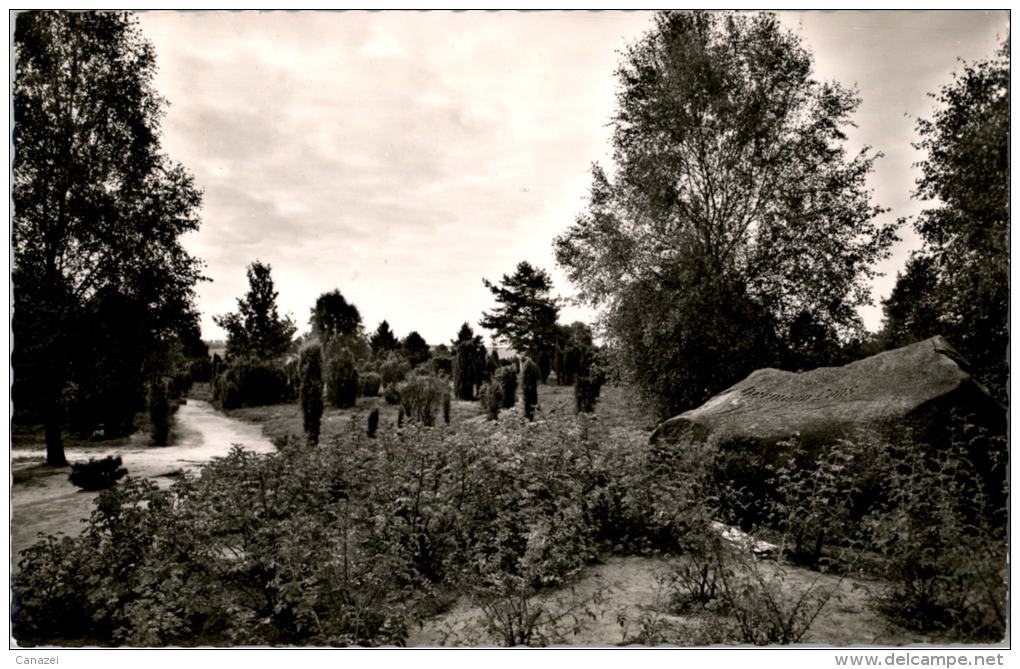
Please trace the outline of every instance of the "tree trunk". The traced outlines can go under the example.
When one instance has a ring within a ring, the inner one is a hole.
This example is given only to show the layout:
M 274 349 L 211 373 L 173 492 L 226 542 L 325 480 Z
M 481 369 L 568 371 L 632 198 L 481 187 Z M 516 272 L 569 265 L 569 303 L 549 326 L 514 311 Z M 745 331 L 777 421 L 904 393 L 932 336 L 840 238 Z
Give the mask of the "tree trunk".
M 44 412 L 46 450 L 47 454 L 47 464 L 51 466 L 63 467 L 68 465 L 65 455 L 62 438 L 63 416 L 63 408 L 61 398 L 62 382 L 56 374 L 57 370 L 52 367 L 43 372 L 47 375 Z
M 51 466 L 64 467 L 68 465 L 65 455 L 62 439 L 62 422 L 60 418 L 60 404 L 55 402 L 56 406 L 47 406 L 45 424 L 45 434 L 47 457 L 47 464 Z

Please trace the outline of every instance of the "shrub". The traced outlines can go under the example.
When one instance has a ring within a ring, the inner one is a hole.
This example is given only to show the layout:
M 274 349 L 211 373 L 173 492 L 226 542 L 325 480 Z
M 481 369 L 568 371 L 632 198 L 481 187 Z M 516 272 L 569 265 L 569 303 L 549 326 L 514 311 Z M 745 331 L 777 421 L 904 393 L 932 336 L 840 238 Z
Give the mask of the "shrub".
M 496 420 L 503 403 L 503 396 L 502 387 L 495 379 L 483 385 L 479 393 L 480 397 L 480 402 L 486 414 L 488 420 Z
M 204 357 L 192 359 L 189 366 L 189 373 L 192 381 L 198 383 L 206 383 L 211 380 L 213 372 L 213 366 L 210 357 Z
M 355 364 L 354 356 L 348 348 L 337 345 L 330 347 L 327 356 L 327 372 L 325 376 L 326 398 L 332 406 L 339 408 L 346 408 L 355 406 L 357 399 L 359 383 L 359 376 Z
M 87 491 L 103 490 L 112 487 L 121 478 L 127 474 L 127 469 L 122 467 L 122 459 L 118 456 L 108 456 L 100 459 L 89 458 L 88 462 L 72 464 L 69 480 L 73 485 Z
M 378 396 L 382 381 L 380 374 L 372 372 L 361 374 L 360 378 L 361 390 L 361 395 L 365 397 L 374 397 Z
M 400 389 L 398 385 L 394 384 L 395 385 L 389 385 L 384 388 L 384 398 L 387 404 L 393 405 L 400 404 Z
M 167 396 L 166 385 L 162 379 L 157 379 L 148 384 L 147 402 L 150 422 L 152 427 L 152 435 L 153 443 L 158 446 L 165 446 L 168 441 L 170 426 L 171 407 Z
M 319 441 L 321 418 L 323 411 L 322 348 L 317 342 L 302 349 L 300 356 L 300 399 L 303 421 L 303 426 L 308 445 L 317 445 Z
M 369 414 L 367 421 L 367 436 L 370 438 L 375 438 L 378 426 L 380 413 L 378 408 L 374 408 Z
M 603 381 L 600 376 L 579 375 L 575 377 L 575 386 L 574 390 L 575 398 L 575 408 L 578 413 L 593 413 L 595 412 Z
M 379 368 L 383 386 L 390 386 L 395 385 L 405 380 L 411 369 L 410 363 L 400 355 L 392 351 Z
M 528 358 L 522 368 L 522 396 L 525 416 L 532 421 L 534 417 L 534 410 L 538 403 L 538 385 L 541 371 L 536 363 Z
M 947 632 L 971 641 L 1001 641 L 1005 634 L 1007 542 L 1000 491 L 1006 480 L 983 479 L 974 464 L 968 425 L 955 431 L 951 443 L 938 449 L 922 445 L 912 449 L 896 467 L 888 468 L 886 486 L 891 498 L 885 508 L 875 511 L 866 521 L 873 531 L 875 547 L 888 559 L 887 578 L 893 585 L 880 602 L 881 610 L 895 622 L 915 630 Z M 977 438 L 988 454 L 997 453 L 1005 461 L 1004 444 L 995 444 L 999 439 Z
M 446 383 L 437 377 L 415 375 L 400 386 L 400 401 L 401 407 L 410 420 L 416 421 L 426 426 L 433 426 L 438 412 L 448 391 Z
M 514 367 L 506 366 L 508 367 L 502 367 L 496 375 L 495 380 L 500 389 L 501 395 L 501 408 L 508 409 L 513 408 L 516 402 L 517 378 L 517 372 Z
M 247 358 L 238 358 L 231 361 L 219 378 L 216 387 L 216 398 L 225 409 L 233 409 L 245 406 L 263 406 L 282 402 L 287 396 L 288 385 L 286 376 L 281 366 L 275 363 Z
M 587 508 L 591 499 L 610 490 L 635 492 L 620 504 L 620 525 L 631 532 L 658 531 L 655 519 L 674 513 L 698 494 L 680 468 L 663 475 L 663 488 L 650 485 L 645 434 L 622 435 L 571 419 L 530 423 L 513 414 L 496 425 L 462 424 L 456 429 L 429 429 L 417 423 L 378 433 L 371 449 L 362 428 L 339 433 L 332 449 L 289 448 L 267 455 L 237 449 L 205 465 L 201 477 L 186 475 L 161 492 L 152 482 L 130 480 L 101 495 L 83 536 L 43 542 L 27 549 L 15 577 L 14 635 L 19 644 L 172 646 L 176 645 L 402 645 L 408 625 L 436 612 L 436 592 L 469 591 L 500 620 L 515 626 L 540 609 L 555 614 L 561 607 L 531 609 L 522 619 L 504 605 L 512 601 L 528 606 L 537 603 L 530 596 L 544 587 L 563 585 L 596 557 L 602 521 Z M 554 619 L 542 616 L 528 642 L 553 638 Z M 565 630 L 575 621 L 560 619 Z
M 432 373 L 438 376 L 452 377 L 454 368 L 454 359 L 449 355 L 435 355 L 431 360 L 431 369 Z

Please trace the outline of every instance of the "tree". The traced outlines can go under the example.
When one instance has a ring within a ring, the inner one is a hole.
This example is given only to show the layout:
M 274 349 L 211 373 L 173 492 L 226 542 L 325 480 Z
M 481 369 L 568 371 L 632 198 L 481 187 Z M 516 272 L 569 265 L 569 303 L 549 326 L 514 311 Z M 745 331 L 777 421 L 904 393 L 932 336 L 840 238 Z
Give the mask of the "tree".
M 572 385 L 576 376 L 582 371 L 580 367 L 585 356 L 589 355 L 593 345 L 593 335 L 590 327 L 582 322 L 576 321 L 569 325 L 557 325 L 557 338 L 555 355 L 553 361 L 553 368 L 557 376 L 557 382 L 561 385 Z
M 362 322 L 360 313 L 355 305 L 348 303 L 339 290 L 333 290 L 319 296 L 311 312 L 310 323 L 313 334 L 319 338 L 326 345 L 336 337 L 342 337 L 357 338 L 361 333 Z
M 465 322 L 461 327 L 458 333 L 457 339 L 452 342 L 454 354 L 453 373 L 453 390 L 456 397 L 462 400 L 473 400 L 476 387 L 483 383 L 486 370 L 486 350 L 481 336 L 475 335 L 469 324 Z
M 903 272 L 898 273 L 896 282 L 890 295 L 882 301 L 884 318 L 883 326 L 880 337 L 882 349 L 897 348 L 941 333 L 940 316 L 940 308 L 936 296 L 938 280 L 934 260 L 931 256 L 916 252 L 908 261 Z
M 971 363 L 973 372 L 1003 401 L 1007 399 L 1009 324 L 1009 197 L 1010 65 L 1008 41 L 992 59 L 965 66 L 952 82 L 932 96 L 940 105 L 932 119 L 919 119 L 917 129 L 921 139 L 914 147 L 927 153 L 914 197 L 935 202 L 914 220 L 914 227 L 924 242 L 923 259 L 914 260 L 896 286 L 902 295 L 909 295 L 921 277 L 930 285 L 929 298 L 911 306 L 895 293 L 887 307 L 888 327 L 908 329 L 917 338 L 930 331 L 932 301 L 938 312 L 937 327 Z
M 64 465 L 62 430 L 74 341 L 94 299 L 112 289 L 140 304 L 145 350 L 157 354 L 190 310 L 202 265 L 179 244 L 180 235 L 198 228 L 201 195 L 188 172 L 161 153 L 159 122 L 167 103 L 151 87 L 156 69 L 154 49 L 141 35 L 133 18 L 124 12 L 64 12 L 38 11 L 18 14 L 15 25 L 13 232 L 14 272 L 14 370 L 20 403 L 35 406 L 46 427 L 47 460 L 50 465 Z M 139 377 L 147 371 L 138 367 L 127 372 Z
M 227 332 L 226 354 L 231 357 L 250 357 L 260 360 L 269 360 L 285 354 L 289 348 L 296 329 L 290 317 L 279 317 L 276 302 L 278 296 L 271 274 L 271 266 L 256 260 L 247 269 L 249 289 L 245 296 L 237 299 L 238 311 L 224 315 L 214 316 L 214 322 Z
M 494 330 L 494 339 L 507 343 L 519 354 L 523 354 L 538 360 L 542 358 L 549 360 L 555 348 L 557 331 L 556 326 L 559 309 L 555 299 L 551 297 L 552 283 L 546 272 L 523 261 L 518 264 L 513 276 L 504 274 L 498 286 L 483 278 L 484 285 L 491 291 L 497 302 L 497 307 L 490 312 L 484 312 L 479 324 L 484 328 Z M 543 370 L 543 379 L 549 373 Z
M 321 418 L 323 411 L 322 349 L 321 345 L 316 342 L 304 348 L 300 355 L 300 387 L 299 396 L 302 412 L 304 431 L 308 445 L 317 445 L 319 441 Z
M 377 358 L 389 351 L 393 351 L 400 348 L 400 344 L 391 330 L 387 321 L 383 320 L 378 326 L 376 330 L 370 338 L 370 345 L 373 353 Z
M 402 341 L 402 348 L 405 357 L 411 365 L 413 367 L 428 361 L 430 354 L 430 349 L 428 345 L 418 332 L 413 331 Z
M 794 321 L 806 311 L 818 327 L 844 341 L 863 330 L 856 308 L 869 302 L 867 281 L 895 238 L 895 225 L 874 222 L 881 209 L 870 204 L 866 181 L 875 157 L 868 148 L 848 156 L 843 131 L 860 100 L 837 83 L 819 83 L 811 78 L 811 56 L 774 15 L 697 12 L 661 12 L 647 35 L 626 50 L 616 74 L 619 84 L 617 113 L 612 120 L 614 176 L 594 165 L 588 207 L 555 243 L 556 256 L 585 303 L 602 308 L 601 322 L 622 377 L 634 383 L 666 415 L 694 406 L 759 366 L 779 360 Z

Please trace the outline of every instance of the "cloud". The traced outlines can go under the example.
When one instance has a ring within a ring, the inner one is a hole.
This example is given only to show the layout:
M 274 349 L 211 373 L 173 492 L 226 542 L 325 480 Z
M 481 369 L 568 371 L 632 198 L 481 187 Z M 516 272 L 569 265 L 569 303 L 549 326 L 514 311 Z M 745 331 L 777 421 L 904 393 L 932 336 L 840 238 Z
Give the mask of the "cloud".
M 475 322 L 492 301 L 480 278 L 497 278 L 525 258 L 552 271 L 560 293 L 571 293 L 562 274 L 554 269 L 550 241 L 573 221 L 587 191 L 590 162 L 607 160 L 610 118 L 613 113 L 617 51 L 651 27 L 648 12 L 148 12 L 141 15 L 141 28 L 155 46 L 160 69 L 155 86 L 172 104 L 163 124 L 165 151 L 192 171 L 205 194 L 202 229 L 186 238 L 189 249 L 206 260 L 211 281 L 197 288 L 205 337 L 222 337 L 210 315 L 229 311 L 245 289 L 245 266 L 256 258 L 272 264 L 283 311 L 292 313 L 303 327 L 317 294 L 337 287 L 359 306 L 369 329 L 385 317 L 402 335 L 415 328 L 433 343 L 451 338 L 462 321 Z M 852 140 L 887 152 L 872 181 L 877 201 L 895 209 L 889 216 L 909 215 L 918 207 L 910 201 L 913 121 L 902 114 L 928 112 L 926 93 L 948 78 L 956 56 L 983 57 L 994 47 L 995 33 L 1008 28 L 1008 14 L 872 13 L 783 13 L 783 21 L 797 25 L 816 57 L 819 77 L 857 83 L 864 100 Z M 908 244 L 888 266 L 892 273 L 901 266 Z

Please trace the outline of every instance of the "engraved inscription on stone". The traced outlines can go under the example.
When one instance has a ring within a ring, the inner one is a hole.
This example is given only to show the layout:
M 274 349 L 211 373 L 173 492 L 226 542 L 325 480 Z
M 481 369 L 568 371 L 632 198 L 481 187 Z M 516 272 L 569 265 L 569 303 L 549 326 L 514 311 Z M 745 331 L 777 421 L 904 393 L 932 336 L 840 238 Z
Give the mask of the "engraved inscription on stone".
M 742 396 L 776 402 L 803 402 L 823 400 L 844 400 L 850 397 L 852 389 L 847 387 L 826 389 L 822 391 L 813 393 L 789 394 L 779 393 L 762 390 L 752 386 L 740 390 Z

